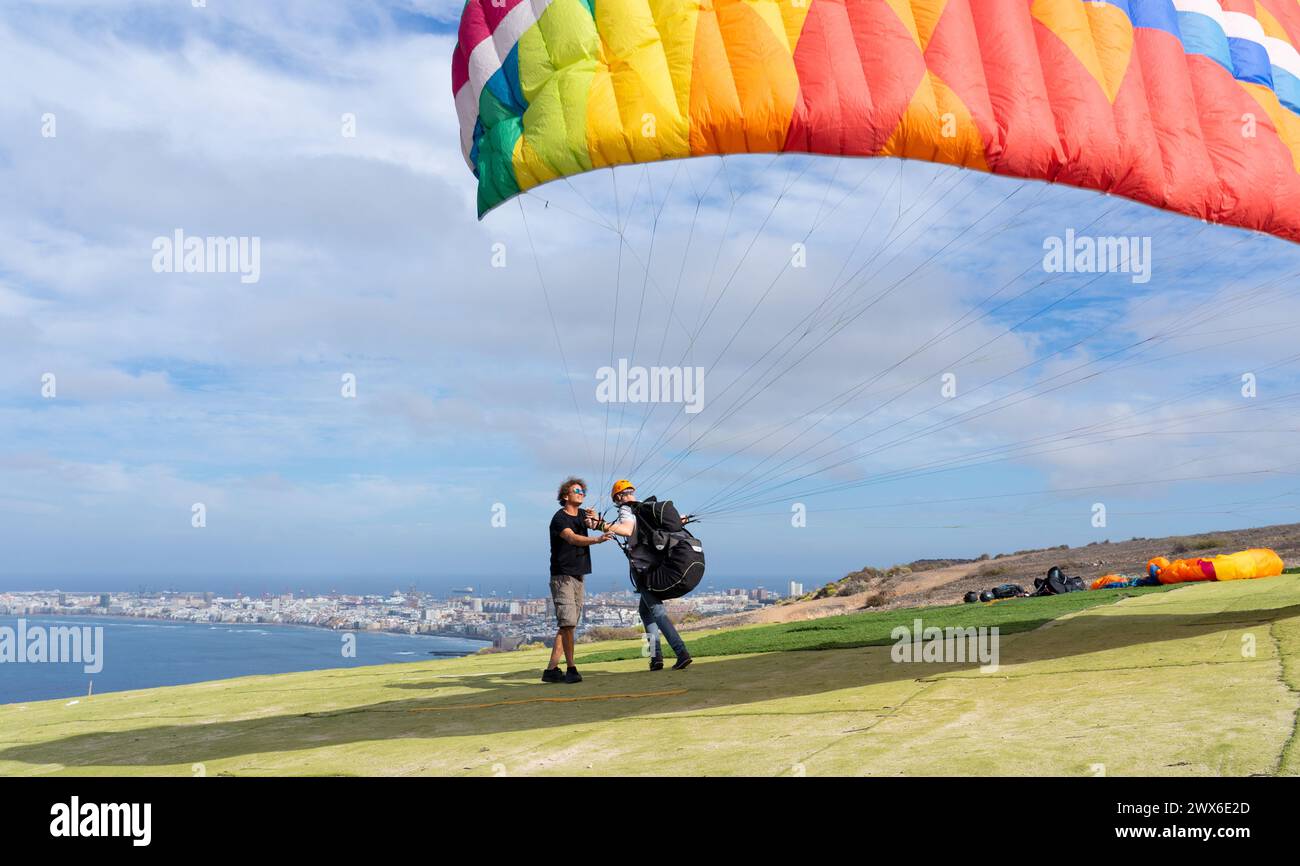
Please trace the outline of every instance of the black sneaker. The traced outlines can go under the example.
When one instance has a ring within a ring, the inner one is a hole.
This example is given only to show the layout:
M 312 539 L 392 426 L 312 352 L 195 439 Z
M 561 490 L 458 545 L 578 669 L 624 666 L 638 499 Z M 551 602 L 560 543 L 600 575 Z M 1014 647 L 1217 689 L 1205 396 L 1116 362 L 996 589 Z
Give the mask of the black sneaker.
M 565 681 L 564 673 L 558 667 L 545 670 L 542 676 L 542 682 L 551 683 L 557 683 Z
M 655 656 L 650 659 L 649 666 L 649 671 L 658 671 L 663 669 L 664 663 L 661 656 Z
M 689 654 L 685 654 L 685 655 L 678 657 L 673 666 L 672 667 L 673 670 L 682 670 L 689 666 L 692 663 L 693 659 Z
M 582 677 L 576 668 L 577 667 L 569 667 L 563 679 L 565 683 L 574 684 L 582 681 Z

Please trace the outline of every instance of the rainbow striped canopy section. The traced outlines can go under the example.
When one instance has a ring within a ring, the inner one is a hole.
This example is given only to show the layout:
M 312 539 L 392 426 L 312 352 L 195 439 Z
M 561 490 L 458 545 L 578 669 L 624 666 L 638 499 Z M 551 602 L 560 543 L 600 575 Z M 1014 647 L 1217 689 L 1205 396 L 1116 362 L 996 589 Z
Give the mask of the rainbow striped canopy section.
M 1060 182 L 1123 196 L 1209 221 L 1246 227 L 1300 242 L 1300 0 L 468 0 L 453 60 L 453 85 L 465 157 L 479 180 L 479 216 L 523 191 L 561 177 L 610 166 L 704 155 L 795 152 L 848 156 L 892 156 L 951 164 L 1016 177 Z

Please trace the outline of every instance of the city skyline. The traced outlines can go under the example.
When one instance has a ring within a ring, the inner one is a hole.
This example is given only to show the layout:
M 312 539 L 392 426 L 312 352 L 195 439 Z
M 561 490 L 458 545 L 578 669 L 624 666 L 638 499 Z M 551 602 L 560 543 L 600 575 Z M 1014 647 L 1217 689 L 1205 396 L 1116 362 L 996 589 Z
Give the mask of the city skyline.
M 388 594 L 276 594 L 223 596 L 213 592 L 118 592 L 80 593 L 56 591 L 0 592 L 0 616 L 100 616 L 202 623 L 304 625 L 339 631 L 377 631 L 486 640 L 499 649 L 513 650 L 522 643 L 545 643 L 554 638 L 554 606 L 550 595 L 498 597 L 458 593 L 441 598 L 409 588 Z M 676 613 L 706 617 L 754 610 L 782 599 L 781 593 L 761 587 L 720 591 L 702 589 L 688 597 L 669 602 Z M 593 589 L 587 595 L 577 632 L 579 636 L 594 628 L 639 629 L 638 596 L 629 590 L 602 592 Z

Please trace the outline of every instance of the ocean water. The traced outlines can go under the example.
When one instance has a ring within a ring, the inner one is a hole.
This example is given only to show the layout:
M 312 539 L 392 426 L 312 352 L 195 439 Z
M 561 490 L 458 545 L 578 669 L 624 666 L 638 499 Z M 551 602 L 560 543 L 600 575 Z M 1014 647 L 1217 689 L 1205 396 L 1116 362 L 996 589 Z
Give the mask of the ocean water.
M 26 616 L 28 630 L 56 625 L 102 627 L 102 670 L 88 674 L 80 663 L 0 662 L 0 704 L 85 696 L 93 683 L 94 694 L 244 676 L 416 661 L 473 653 L 488 643 L 469 639 L 355 632 L 355 658 L 343 657 L 343 632 L 302 626 L 239 624 L 202 624 L 100 617 Z M 18 629 L 17 617 L 0 616 L 0 629 Z

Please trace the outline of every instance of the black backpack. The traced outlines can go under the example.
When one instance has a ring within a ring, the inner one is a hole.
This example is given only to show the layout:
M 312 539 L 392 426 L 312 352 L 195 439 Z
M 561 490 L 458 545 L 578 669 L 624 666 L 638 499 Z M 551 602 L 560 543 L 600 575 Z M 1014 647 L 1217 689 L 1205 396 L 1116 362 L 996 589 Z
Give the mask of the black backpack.
M 639 572 L 633 571 L 632 580 L 638 590 L 646 589 L 658 599 L 664 600 L 681 597 L 694 590 L 704 577 L 705 565 L 702 542 L 686 529 L 680 514 L 670 500 L 660 502 L 653 496 L 633 506 L 637 520 L 636 543 L 652 553 L 654 563 Z
M 637 522 L 638 543 L 651 541 L 651 534 L 655 532 L 676 533 L 684 531 L 684 524 L 680 514 L 671 500 L 659 501 L 653 496 L 643 501 L 632 503 Z
M 1035 588 L 1034 596 L 1040 596 L 1055 595 L 1086 590 L 1086 586 L 1080 577 L 1068 577 L 1057 567 L 1053 567 L 1045 578 L 1034 578 Z

